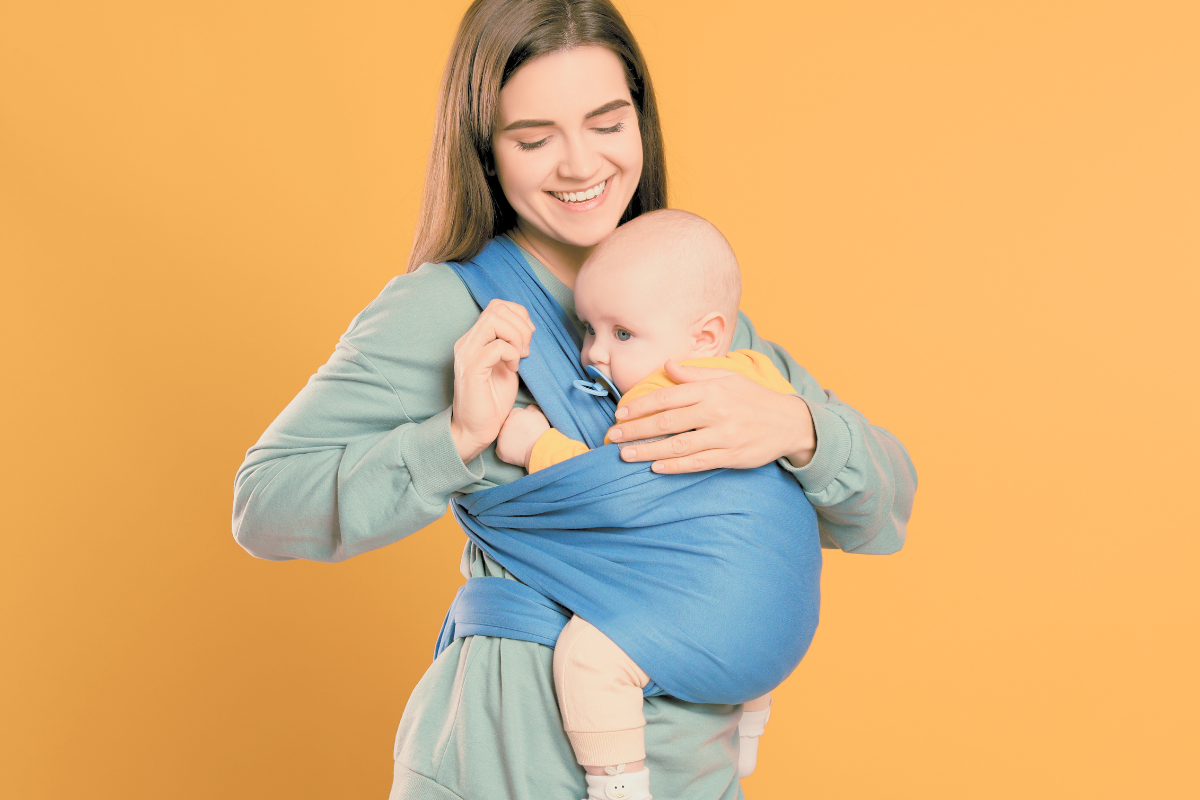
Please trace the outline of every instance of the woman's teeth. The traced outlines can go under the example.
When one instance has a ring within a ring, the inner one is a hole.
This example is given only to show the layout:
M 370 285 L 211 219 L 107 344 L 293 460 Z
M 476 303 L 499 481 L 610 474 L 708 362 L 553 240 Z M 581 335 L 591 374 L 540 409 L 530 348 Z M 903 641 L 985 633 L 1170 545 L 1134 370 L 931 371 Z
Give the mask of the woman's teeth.
M 599 184 L 584 191 L 578 192 L 551 192 L 551 194 L 561 201 L 566 202 L 584 202 L 593 198 L 601 194 L 606 186 L 607 179 Z

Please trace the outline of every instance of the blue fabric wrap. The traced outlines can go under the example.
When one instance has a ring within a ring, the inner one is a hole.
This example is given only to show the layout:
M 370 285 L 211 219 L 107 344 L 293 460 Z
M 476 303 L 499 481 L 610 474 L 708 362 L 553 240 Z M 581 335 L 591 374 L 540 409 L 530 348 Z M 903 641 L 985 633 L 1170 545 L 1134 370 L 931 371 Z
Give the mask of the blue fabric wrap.
M 612 400 L 574 389 L 573 380 L 588 378 L 579 363 L 580 344 L 563 309 L 537 279 L 518 249 L 506 239 L 495 239 L 474 261 L 452 265 L 481 307 L 497 297 L 524 305 L 536 325 L 530 355 L 521 361 L 520 375 L 555 429 L 595 449 L 508 484 L 454 499 L 451 509 L 467 536 L 525 585 L 504 579 L 472 578 L 457 597 L 439 637 L 439 651 L 456 638 L 478 632 L 551 644 L 572 612 L 596 626 L 626 652 L 653 680 L 647 694 L 665 693 L 689 702 L 738 703 L 760 696 L 778 685 L 798 664 L 812 640 L 818 620 L 821 558 L 815 514 L 796 481 L 773 463 L 753 470 L 718 470 L 678 475 L 655 475 L 646 463 L 623 463 L 615 446 L 601 444 L 616 409 Z
M 435 652 L 435 656 L 457 639 L 467 636 L 482 635 L 521 639 L 553 647 L 562 629 L 569 620 L 571 611 L 521 583 L 498 577 L 471 578 L 467 584 L 459 589 L 443 624 Z

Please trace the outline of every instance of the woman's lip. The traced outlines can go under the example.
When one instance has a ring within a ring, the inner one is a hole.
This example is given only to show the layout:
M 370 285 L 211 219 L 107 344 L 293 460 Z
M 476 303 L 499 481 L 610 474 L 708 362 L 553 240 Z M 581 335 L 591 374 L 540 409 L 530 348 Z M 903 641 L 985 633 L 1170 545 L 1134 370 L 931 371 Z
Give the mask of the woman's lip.
M 571 203 L 560 200 L 547 190 L 546 194 L 562 207 L 569 211 L 579 213 L 591 210 L 602 204 L 606 198 L 616 177 L 615 175 L 605 180 L 605 187 L 602 193 L 591 199 L 583 202 L 577 202 Z

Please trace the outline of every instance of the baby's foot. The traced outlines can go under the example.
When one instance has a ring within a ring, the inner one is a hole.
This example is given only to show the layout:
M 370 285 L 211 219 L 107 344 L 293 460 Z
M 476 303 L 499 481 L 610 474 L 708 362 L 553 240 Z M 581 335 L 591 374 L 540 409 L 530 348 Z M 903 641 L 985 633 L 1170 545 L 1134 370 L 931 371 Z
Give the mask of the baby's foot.
M 770 714 L 770 707 L 759 711 L 744 711 L 738 725 L 739 737 L 738 775 L 740 780 L 750 776 L 755 771 L 760 736 L 764 733 L 766 724 Z
M 589 791 L 587 800 L 653 800 L 649 788 L 649 771 L 647 767 L 637 772 L 625 773 L 623 764 L 618 766 L 606 768 L 607 775 L 586 775 Z

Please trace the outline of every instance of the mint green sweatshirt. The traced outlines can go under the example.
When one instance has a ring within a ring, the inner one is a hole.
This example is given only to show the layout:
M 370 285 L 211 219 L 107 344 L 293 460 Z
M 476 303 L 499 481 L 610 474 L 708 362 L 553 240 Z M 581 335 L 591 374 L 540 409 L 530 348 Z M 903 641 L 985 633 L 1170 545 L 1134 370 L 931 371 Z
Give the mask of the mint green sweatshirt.
M 450 267 L 427 264 L 395 279 L 352 322 L 331 356 L 249 451 L 236 477 L 232 533 L 245 550 L 262 559 L 337 561 L 395 542 L 440 518 L 453 496 L 507 483 L 524 475 L 523 469 L 498 460 L 493 445 L 468 464 L 461 461 L 449 431 L 453 386 L 453 344 L 473 325 L 481 310 Z M 451 798 L 527 800 L 586 795 L 586 785 L 563 733 L 554 698 L 550 649 L 535 643 L 479 636 L 458 640 L 438 658 L 411 695 L 397 735 L 394 798 Z M 810 464 L 798 469 L 782 458 L 779 464 L 794 475 L 817 511 L 823 545 L 861 553 L 891 553 L 901 548 L 916 486 L 914 467 L 898 440 L 826 391 L 781 348 L 759 337 L 747 317 L 740 313 L 731 349 L 752 349 L 768 355 L 808 405 L 816 428 L 817 450 Z M 736 779 L 736 706 L 699 706 L 663 697 L 646 702 L 648 763 L 656 796 L 731 800 L 741 796 Z M 529 254 L 525 255 L 538 277 L 574 319 L 573 293 Z M 473 576 L 513 576 L 469 543 L 462 561 Z M 526 405 L 533 399 L 522 389 L 516 403 Z

